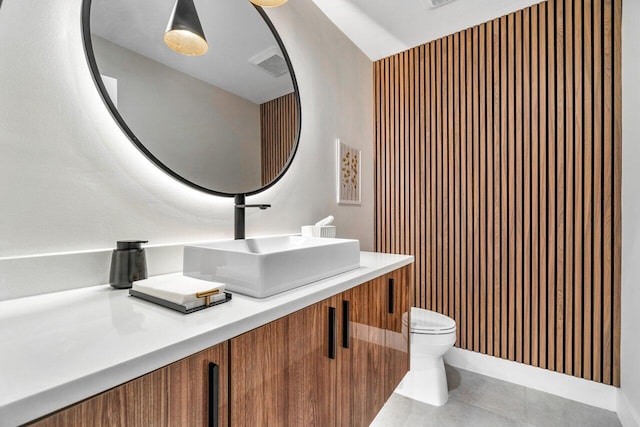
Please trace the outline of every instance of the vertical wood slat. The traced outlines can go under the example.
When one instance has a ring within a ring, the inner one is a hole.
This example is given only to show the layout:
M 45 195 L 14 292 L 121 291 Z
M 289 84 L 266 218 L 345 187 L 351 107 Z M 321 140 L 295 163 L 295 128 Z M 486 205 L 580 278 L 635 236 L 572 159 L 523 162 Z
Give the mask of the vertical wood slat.
M 390 144 L 383 143 L 392 138 L 390 133 L 391 111 L 390 105 L 391 101 L 390 92 L 390 60 L 388 57 L 384 62 L 384 70 L 385 70 L 383 78 L 384 82 L 384 95 L 385 99 L 384 104 L 384 118 L 385 116 L 384 141 L 380 143 L 382 146 L 380 152 L 384 157 L 384 162 L 385 168 L 383 176 L 385 188 L 382 193 L 384 196 L 384 200 L 382 212 L 385 229 L 382 235 L 384 247 L 389 247 L 389 234 L 386 230 L 386 226 L 389 222 L 389 211 L 391 203 L 390 202 L 393 193 L 385 190 L 389 187 L 389 169 L 390 157 L 389 159 Z
M 455 230 L 454 222 L 455 212 L 454 208 L 455 202 L 454 198 L 455 194 L 454 188 L 455 186 L 454 171 L 455 167 L 454 158 L 454 116 L 453 63 L 454 59 L 453 42 L 454 37 L 452 35 L 447 38 L 447 72 L 448 90 L 447 94 L 448 106 L 447 110 L 448 112 L 448 162 L 447 166 L 448 172 L 448 205 L 449 209 L 448 214 L 448 229 L 449 241 L 448 264 L 448 271 L 449 284 L 448 288 L 449 294 L 448 298 L 449 306 L 447 313 L 450 317 L 454 317 L 455 311 L 454 305 L 455 299 Z
M 398 189 L 398 182 L 400 178 L 398 172 L 399 165 L 398 146 L 400 139 L 399 131 L 400 123 L 399 111 L 400 95 L 399 65 L 400 57 L 397 55 L 392 58 L 392 79 L 391 94 L 393 102 L 393 119 L 391 122 L 391 132 L 393 144 L 390 154 L 390 184 L 396 199 L 400 200 L 400 195 Z M 394 219 L 391 223 L 393 227 L 390 237 L 391 243 L 391 250 L 395 252 L 401 252 L 398 243 L 400 237 L 397 231 L 397 225 L 399 221 L 399 207 L 400 203 L 391 203 L 390 208 L 391 206 L 389 219 Z
M 612 296 L 613 291 L 612 286 L 613 273 L 612 264 L 613 247 L 612 242 L 613 215 L 612 196 L 613 174 L 612 170 L 613 162 L 613 134 L 612 113 L 613 109 L 612 78 L 612 61 L 613 57 L 612 46 L 612 6 L 611 1 L 604 1 L 603 8 L 603 107 L 603 137 L 610 142 L 603 147 L 603 264 L 602 272 L 603 276 L 603 296 L 602 305 L 603 325 L 602 370 L 604 383 L 610 384 L 612 379 Z
M 592 348 L 593 381 L 602 382 L 602 322 L 602 193 L 602 154 L 603 148 L 599 141 L 605 139 L 602 130 L 602 98 L 603 94 L 602 85 L 602 43 L 601 12 L 602 5 L 601 0 L 594 0 L 593 7 L 593 84 L 593 147 L 594 151 L 593 158 L 593 255 L 593 340 Z
M 487 226 L 486 259 L 487 271 L 486 285 L 487 287 L 487 299 L 486 310 L 487 322 L 486 326 L 487 354 L 494 355 L 495 326 L 494 299 L 495 267 L 494 248 L 494 164 L 494 121 L 493 116 L 494 112 L 493 77 L 493 26 L 490 22 L 486 27 L 486 109 L 486 142 L 487 146 L 486 157 L 486 171 L 487 175 L 486 192 L 486 202 L 487 214 L 486 218 Z
M 424 271 L 424 277 L 417 273 L 416 277 L 423 279 L 423 285 L 416 282 L 415 286 L 421 288 L 423 300 L 419 301 L 421 307 L 428 307 L 427 298 L 430 292 L 431 265 L 430 261 L 431 257 L 431 252 L 427 249 L 432 247 L 429 240 L 424 237 L 430 235 L 431 212 L 430 189 L 430 171 L 427 170 L 427 165 L 431 169 L 430 155 L 431 135 L 428 117 L 431 111 L 427 104 L 430 98 L 430 76 L 428 68 L 429 60 L 429 46 L 424 45 L 420 47 L 421 51 L 421 100 L 420 109 L 421 131 L 421 144 L 423 148 L 421 159 L 421 167 L 420 172 L 422 176 L 423 189 L 421 197 L 424 197 L 424 212 L 421 212 L 421 221 L 424 213 L 424 221 L 421 225 L 421 232 L 419 236 L 421 243 L 422 257 L 424 265 L 420 271 Z
M 435 90 L 436 108 L 434 115 L 436 118 L 435 141 L 436 151 L 436 161 L 435 165 L 436 173 L 436 196 L 439 202 L 436 207 L 436 230 L 435 230 L 437 242 L 436 265 L 436 276 L 437 280 L 435 290 L 442 286 L 443 282 L 443 244 L 444 235 L 442 227 L 443 221 L 443 211 L 444 205 L 443 188 L 442 165 L 443 152 L 444 145 L 442 141 L 442 83 L 442 72 L 441 67 L 442 61 L 441 40 L 438 40 L 435 45 L 436 55 L 436 73 L 434 78 L 437 83 L 434 88 Z M 437 311 L 442 312 L 442 289 L 437 294 L 437 300 L 434 300 Z
M 481 260 L 479 247 L 480 249 L 479 192 L 479 146 L 480 142 L 479 137 L 479 93 L 478 70 L 479 62 L 478 57 L 479 53 L 478 40 L 478 27 L 472 28 L 472 40 L 473 62 L 472 73 L 473 95 L 473 108 L 472 125 L 473 133 L 471 147 L 473 158 L 472 168 L 473 172 L 472 184 L 473 186 L 473 210 L 472 214 L 473 220 L 473 277 L 472 281 L 473 303 L 473 351 L 480 351 L 479 343 L 480 287 L 480 264 Z
M 573 14 L 572 7 L 575 0 L 565 0 L 564 26 L 566 31 L 564 48 L 565 52 L 565 102 L 566 106 L 565 115 L 565 161 L 566 167 L 564 167 L 566 192 L 565 205 L 565 234 L 564 243 L 565 259 L 563 263 L 565 267 L 564 310 L 564 333 L 563 354 L 572 355 L 573 351 L 572 345 L 573 321 L 573 300 L 574 244 L 573 224 L 574 220 L 573 208 L 574 180 L 574 126 L 573 121 L 574 117 L 573 74 Z M 564 365 L 562 371 L 568 374 L 573 374 L 573 357 L 564 357 Z
M 427 174 L 425 170 L 428 163 L 427 158 L 429 149 L 427 144 L 428 134 L 425 121 L 426 111 L 426 91 L 428 78 L 425 70 L 426 58 L 426 48 L 424 45 L 419 47 L 420 52 L 419 71 L 419 108 L 416 110 L 419 115 L 420 137 L 418 146 L 419 150 L 419 181 L 420 185 L 418 190 L 420 199 L 420 205 L 419 209 L 420 213 L 419 222 L 418 238 L 420 245 L 420 264 L 417 276 L 421 278 L 430 277 L 430 272 L 427 261 L 428 257 L 427 253 L 427 240 L 421 237 L 426 235 L 429 222 L 429 201 L 427 196 L 429 187 L 428 186 Z M 428 282 L 427 282 L 421 286 L 414 286 L 420 290 L 420 298 L 416 304 L 426 307 L 426 293 L 428 289 Z
M 522 71 L 522 12 L 515 12 L 515 33 L 514 37 L 515 47 L 515 133 L 515 181 L 515 205 L 514 209 L 515 213 L 515 325 L 515 361 L 523 362 L 523 294 L 524 287 L 523 280 L 523 245 L 524 241 L 523 218 L 523 198 L 524 194 L 523 179 L 523 94 Z
M 431 281 L 431 299 L 427 306 L 430 310 L 435 310 L 437 282 L 437 261 L 436 250 L 432 250 L 436 247 L 437 238 L 436 227 L 437 222 L 436 217 L 437 210 L 436 203 L 436 177 L 437 169 L 435 165 L 437 161 L 436 150 L 438 143 L 438 135 L 436 131 L 436 98 L 435 94 L 436 88 L 436 76 L 435 72 L 436 60 L 436 47 L 434 43 L 428 45 L 429 49 L 430 85 L 430 94 L 429 98 L 430 102 L 430 157 L 431 163 L 429 164 L 431 192 L 430 191 L 431 203 L 431 235 L 430 233 L 431 244 L 428 252 L 431 256 L 432 273 L 429 278 Z
M 420 164 L 420 149 L 422 144 L 420 134 L 420 49 L 416 49 L 410 53 L 411 63 L 411 67 L 409 81 L 411 99 L 410 112 L 413 116 L 410 118 L 411 132 L 410 139 L 407 141 L 411 150 L 410 157 L 411 163 L 411 169 L 409 173 L 410 196 L 411 208 L 409 215 L 410 221 L 409 230 L 415 231 L 411 238 L 411 253 L 420 254 L 420 239 L 416 236 L 420 236 L 420 219 L 421 205 L 422 201 L 420 197 L 421 187 Z M 421 300 L 419 294 L 412 297 L 419 289 L 414 288 L 409 295 L 411 301 Z M 421 259 L 419 265 L 423 265 Z
M 574 74 L 574 90 L 572 94 L 574 98 L 574 126 L 575 130 L 574 167 L 575 172 L 574 193 L 574 228 L 575 244 L 574 255 L 573 312 L 574 318 L 573 323 L 574 327 L 571 345 L 573 349 L 572 374 L 576 376 L 582 376 L 582 360 L 583 354 L 581 345 L 583 325 L 583 285 L 582 278 L 584 258 L 583 253 L 583 179 L 584 175 L 583 164 L 584 151 L 583 146 L 583 101 L 582 97 L 583 93 L 582 84 L 583 79 L 582 54 L 582 11 L 583 7 L 582 0 L 575 0 L 573 18 L 574 22 L 574 62 L 573 66 Z M 567 241 L 571 245 L 572 240 Z
M 507 230 L 508 240 L 507 252 L 508 260 L 508 284 L 507 288 L 508 298 L 508 360 L 515 360 L 516 334 L 516 274 L 517 270 L 516 259 L 516 195 L 515 180 L 516 182 L 515 158 L 516 144 L 513 143 L 516 137 L 515 118 L 515 80 L 516 76 L 515 65 L 515 14 L 509 14 L 507 18 L 507 98 L 508 102 L 507 119 L 507 177 L 508 181 L 507 194 L 508 226 Z
M 555 314 L 555 356 L 554 369 L 558 372 L 564 372 L 564 305 L 565 293 L 564 272 L 565 252 L 564 248 L 565 232 L 565 152 L 566 148 L 565 133 L 565 96 L 564 92 L 565 82 L 564 55 L 565 51 L 564 40 L 565 36 L 564 19 L 564 0 L 557 0 L 555 4 L 556 52 L 556 101 L 555 105 L 556 115 L 556 132 L 555 145 L 556 155 L 555 159 L 556 163 L 556 179 L 555 183 L 556 195 L 555 209 L 556 217 L 556 231 L 555 235 L 556 249 L 555 260 L 556 295 Z
M 501 139 L 500 116 L 501 109 L 500 98 L 501 93 L 500 82 L 500 21 L 497 19 L 493 21 L 492 29 L 493 35 L 493 62 L 492 66 L 493 76 L 493 144 L 494 149 L 493 164 L 493 175 L 494 185 L 493 192 L 494 214 L 493 222 L 494 234 L 494 281 L 493 285 L 494 303 L 493 307 L 494 325 L 493 353 L 496 357 L 501 355 L 501 290 L 502 286 L 501 255 L 501 194 L 500 143 Z
M 593 225 L 593 147 L 592 143 L 593 137 L 592 119 L 593 115 L 593 98 L 592 84 L 593 66 L 591 61 L 592 55 L 592 36 L 591 31 L 583 31 L 583 51 L 584 57 L 582 73 L 583 79 L 583 146 L 584 156 L 583 169 L 584 173 L 583 182 L 583 223 L 584 227 L 583 236 L 583 281 L 584 285 L 583 294 L 583 336 L 576 339 L 582 339 L 582 355 L 583 359 L 582 370 L 582 376 L 586 379 L 592 379 L 593 375 L 592 368 L 592 314 L 593 287 L 588 285 L 593 283 L 592 259 Z M 592 24 L 592 0 L 584 0 L 583 26 L 590 28 Z
M 374 63 L 376 250 L 387 252 L 407 252 L 416 255 L 414 305 L 444 312 L 456 320 L 459 347 L 619 386 L 620 309 L 621 71 L 620 46 L 621 0 L 551 0 Z
M 539 262 L 539 317 L 539 366 L 546 369 L 548 365 L 548 351 L 547 347 L 548 335 L 547 320 L 548 304 L 547 235 L 547 221 L 548 215 L 547 192 L 547 161 L 548 157 L 547 144 L 547 114 L 546 110 L 547 102 L 547 50 L 546 29 L 547 3 L 543 3 L 538 6 L 539 30 L 539 98 L 539 114 L 538 118 L 539 136 L 539 195 L 540 199 L 539 210 L 539 251 L 538 256 Z
M 524 195 L 523 208 L 523 242 L 523 307 L 522 314 L 523 322 L 521 334 L 524 340 L 522 352 L 523 352 L 522 363 L 531 364 L 531 300 L 532 296 L 531 285 L 531 196 L 531 95 L 531 66 L 530 62 L 531 52 L 530 27 L 530 9 L 525 9 L 522 13 L 523 50 L 522 57 L 522 77 L 523 93 L 522 97 L 523 109 L 523 152 L 522 156 L 523 170 L 523 189 Z
M 467 218 L 466 214 L 467 208 L 467 167 L 466 150 L 467 132 L 466 128 L 467 106 L 467 88 L 466 83 L 467 53 L 466 32 L 460 32 L 460 67 L 459 71 L 460 77 L 460 101 L 461 105 L 460 120 L 460 133 L 461 139 L 460 143 L 461 181 L 461 209 L 459 214 L 461 223 L 461 262 L 460 266 L 461 274 L 461 318 L 457 320 L 461 326 L 460 338 L 457 342 L 461 343 L 462 348 L 466 348 L 467 315 L 468 311 L 467 302 L 467 294 L 466 290 L 468 285 L 467 264 L 468 255 L 467 238 Z
M 555 2 L 547 2 L 547 73 L 549 77 L 547 81 L 547 164 L 547 186 L 546 190 L 548 194 L 547 229 L 547 301 L 547 369 L 555 370 L 556 354 L 555 356 L 556 340 L 555 318 L 556 312 L 556 290 L 557 286 L 556 277 L 556 202 L 557 195 L 556 182 L 556 113 L 557 109 L 556 94 L 555 37 Z
M 442 41 L 440 55 L 441 60 L 440 77 L 440 108 L 441 162 L 440 168 L 442 203 L 442 217 L 441 224 L 442 246 L 442 272 L 441 312 L 448 315 L 449 277 L 449 185 L 448 161 L 449 157 L 448 112 L 448 90 L 450 85 L 448 79 L 447 69 L 448 65 L 448 57 L 447 53 L 448 39 L 443 37 Z
M 297 113 L 295 93 L 291 93 L 261 104 L 260 108 L 261 144 L 261 173 L 262 185 L 266 185 L 278 176 L 289 159 L 295 141 L 295 137 L 297 126 Z
M 500 284 L 501 290 L 501 357 L 508 358 L 508 336 L 507 325 L 509 324 L 508 311 L 508 285 L 509 281 L 508 230 L 508 224 L 507 220 L 508 212 L 508 190 L 507 185 L 508 170 L 507 166 L 508 126 L 508 112 L 507 107 L 508 95 L 507 78 L 508 74 L 507 61 L 508 54 L 507 49 L 507 18 L 503 16 L 500 20 L 500 64 L 501 68 L 500 73 L 500 108 L 501 112 L 500 131 L 500 161 L 501 187 L 500 191 L 501 195 L 501 222 L 500 226 L 501 232 L 501 280 Z
M 454 171 L 454 195 L 455 205 L 454 209 L 455 215 L 455 294 L 455 308 L 454 319 L 458 325 L 461 317 L 462 288 L 461 283 L 463 276 L 460 268 L 456 268 L 462 264 L 461 233 L 461 216 L 457 213 L 461 211 L 461 127 L 455 126 L 454 143 L 455 156 Z M 461 110 L 460 99 L 460 87 L 461 83 L 460 74 L 461 53 L 460 42 L 460 33 L 454 34 L 454 61 L 453 65 L 454 87 L 454 123 L 460 123 L 460 116 Z M 457 341 L 459 342 L 460 336 L 460 328 L 456 328 Z
M 540 366 L 539 350 L 540 346 L 539 336 L 542 305 L 540 299 L 540 285 L 541 279 L 539 258 L 540 224 L 539 218 L 540 214 L 539 179 L 540 163 L 539 140 L 539 89 L 539 85 L 538 30 L 538 7 L 532 7 L 531 12 L 530 32 L 531 71 L 531 114 L 530 118 L 531 134 L 531 250 L 531 345 L 530 365 Z
M 473 319 L 474 311 L 473 302 L 474 274 L 474 257 L 473 234 L 474 230 L 473 217 L 473 123 L 473 82 L 472 78 L 473 62 L 472 28 L 465 31 L 467 51 L 466 52 L 466 85 L 467 89 L 466 94 L 466 123 L 466 166 L 467 208 L 466 212 L 467 222 L 467 234 L 466 238 L 467 258 L 467 278 L 466 283 L 467 305 L 467 348 L 472 350 L 474 345 L 473 328 Z
M 479 205 L 479 219 L 477 216 L 475 221 L 479 221 L 479 227 L 480 235 L 476 234 L 475 243 L 479 249 L 477 260 L 479 264 L 479 277 L 475 280 L 479 285 L 479 297 L 477 297 L 479 305 L 479 320 L 476 327 L 479 344 L 476 348 L 482 353 L 486 354 L 486 332 L 487 328 L 486 313 L 486 279 L 487 275 L 486 266 L 487 259 L 486 248 L 487 239 L 486 226 L 486 151 L 486 97 L 485 74 L 485 36 L 486 26 L 480 26 L 478 40 L 478 60 L 477 64 L 478 68 L 479 90 L 478 98 L 479 106 L 479 121 L 477 125 L 479 132 L 479 183 L 477 180 L 474 186 L 478 189 Z

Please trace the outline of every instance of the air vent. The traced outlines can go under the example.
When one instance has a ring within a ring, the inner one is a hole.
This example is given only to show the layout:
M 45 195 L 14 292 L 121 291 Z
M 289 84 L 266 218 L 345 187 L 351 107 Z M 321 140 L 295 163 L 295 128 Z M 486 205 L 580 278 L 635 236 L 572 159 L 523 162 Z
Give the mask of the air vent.
M 248 61 L 273 77 L 278 77 L 288 73 L 288 67 L 285 60 L 280 51 L 277 47 L 272 47 L 256 55 Z
M 263 61 L 257 64 L 256 65 L 275 77 L 278 77 L 288 72 L 288 68 L 286 63 L 283 57 L 277 54 L 271 56 Z

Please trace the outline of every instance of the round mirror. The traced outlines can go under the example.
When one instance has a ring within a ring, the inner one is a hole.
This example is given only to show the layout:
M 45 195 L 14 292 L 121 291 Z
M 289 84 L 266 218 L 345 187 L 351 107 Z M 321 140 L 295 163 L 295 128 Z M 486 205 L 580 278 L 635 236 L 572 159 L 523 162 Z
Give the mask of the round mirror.
M 237 194 L 254 194 L 271 186 L 284 174 L 295 154 L 300 133 L 300 103 L 295 76 L 286 51 L 274 27 L 262 9 L 254 6 L 247 0 L 194 1 L 193 11 L 200 23 L 208 46 L 205 53 L 199 56 L 187 56 L 170 49 L 163 38 L 178 5 L 175 0 L 83 0 L 83 25 L 85 49 L 96 85 L 113 116 L 134 144 L 156 165 L 181 182 L 208 193 L 225 196 Z

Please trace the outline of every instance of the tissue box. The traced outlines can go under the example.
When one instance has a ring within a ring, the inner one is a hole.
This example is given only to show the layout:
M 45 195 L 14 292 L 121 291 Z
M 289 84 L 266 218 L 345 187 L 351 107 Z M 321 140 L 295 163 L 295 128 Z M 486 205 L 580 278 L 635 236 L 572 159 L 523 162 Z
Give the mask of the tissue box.
M 304 237 L 317 237 L 336 238 L 336 226 L 332 225 L 324 226 L 319 226 L 310 225 L 306 226 L 302 226 L 301 231 L 301 235 Z

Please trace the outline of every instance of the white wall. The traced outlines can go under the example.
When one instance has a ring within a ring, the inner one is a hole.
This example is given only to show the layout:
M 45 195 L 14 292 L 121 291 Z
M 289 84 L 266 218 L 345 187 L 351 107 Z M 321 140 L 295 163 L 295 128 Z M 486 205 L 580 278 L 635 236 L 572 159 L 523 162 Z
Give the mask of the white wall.
M 227 193 L 248 192 L 261 187 L 260 105 L 224 90 L 99 37 L 93 35 L 92 42 L 99 73 L 118 79 L 118 109 L 128 126 L 139 139 L 157 158 L 174 171 L 197 184 Z
M 232 237 L 233 200 L 210 196 L 190 189 L 168 177 L 144 158 L 113 121 L 95 88 L 82 49 L 80 21 L 81 0 L 3 0 L 0 15 L 0 258 L 0 299 L 107 282 L 109 251 L 118 239 L 142 238 L 158 245 Z M 309 0 L 291 0 L 283 7 L 268 11 L 286 46 L 298 78 L 302 105 L 302 127 L 299 151 L 287 175 L 272 188 L 249 200 L 274 205 L 266 211 L 247 211 L 247 236 L 299 232 L 299 225 L 311 223 L 330 213 L 335 214 L 339 236 L 359 238 L 363 249 L 373 249 L 372 64 Z M 335 141 L 337 137 L 363 151 L 362 207 L 335 205 Z M 162 249 L 147 252 L 150 274 L 179 268 L 181 250 Z M 81 253 L 51 257 L 41 255 L 69 251 Z
M 640 177 L 640 100 L 640 28 L 637 23 L 640 18 L 640 1 L 625 1 L 623 5 L 622 42 L 623 133 L 622 228 L 622 272 L 621 391 L 618 404 L 620 418 L 625 427 L 640 425 L 640 341 L 638 334 L 640 321 L 640 191 L 638 184 Z

